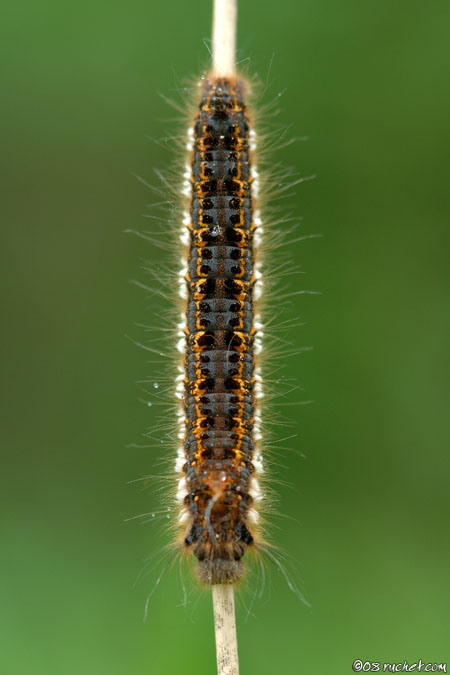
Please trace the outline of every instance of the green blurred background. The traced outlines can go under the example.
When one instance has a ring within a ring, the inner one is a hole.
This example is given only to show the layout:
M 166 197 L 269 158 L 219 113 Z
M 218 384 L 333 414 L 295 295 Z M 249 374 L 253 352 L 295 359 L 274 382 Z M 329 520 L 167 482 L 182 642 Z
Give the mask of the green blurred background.
M 301 185 L 288 207 L 303 218 L 300 234 L 322 233 L 325 237 L 295 245 L 289 252 L 307 275 L 293 278 L 290 286 L 319 290 L 323 295 L 296 297 L 291 310 L 307 324 L 289 332 L 296 345 L 315 347 L 287 365 L 304 390 L 290 394 L 289 401 L 314 399 L 313 405 L 284 409 L 293 426 L 278 433 L 299 435 L 285 443 L 307 457 L 281 450 L 277 476 L 295 487 L 279 487 L 282 513 L 294 518 L 280 520 L 272 538 L 291 554 L 312 610 L 301 604 L 274 570 L 263 596 L 248 613 L 251 591 L 238 600 L 241 673 L 350 674 L 353 660 L 449 662 L 449 552 L 448 363 L 448 253 L 450 98 L 448 93 L 450 8 L 448 2 L 288 0 L 274 4 L 264 0 L 245 0 L 240 6 L 239 41 L 242 57 L 251 57 L 250 70 L 265 79 L 274 54 L 267 101 L 283 90 L 281 121 L 291 135 L 310 138 L 278 152 L 276 159 L 318 179 Z M 67 2 L 19 0 L 3 8 L 0 32 L 2 57 L 2 239 L 3 303 L 2 448 L 3 452 L 0 665 L 1 675 L 129 675 L 214 673 L 215 659 L 209 595 L 192 592 L 185 608 L 177 569 L 168 571 L 150 599 L 148 621 L 142 620 L 146 597 L 156 583 L 158 568 L 133 585 L 144 563 L 168 541 L 161 523 L 142 525 L 124 519 L 159 507 L 159 492 L 126 482 L 160 470 L 158 461 L 170 450 L 127 448 L 168 412 L 142 405 L 136 381 L 157 376 L 145 353 L 124 338 L 146 339 L 134 322 L 151 323 L 156 306 L 127 280 L 145 278 L 140 259 L 160 260 L 160 250 L 122 230 L 149 226 L 142 216 L 154 196 L 133 174 L 155 182 L 153 171 L 170 163 L 170 151 L 147 139 L 172 134 L 174 112 L 158 94 L 175 97 L 179 80 L 200 73 L 209 56 L 202 41 L 210 35 L 210 2 Z

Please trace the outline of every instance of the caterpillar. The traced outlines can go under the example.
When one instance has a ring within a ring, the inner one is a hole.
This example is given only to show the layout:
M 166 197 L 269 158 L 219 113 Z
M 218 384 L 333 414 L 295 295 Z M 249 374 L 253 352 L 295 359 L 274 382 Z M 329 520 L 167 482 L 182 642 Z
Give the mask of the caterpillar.
M 233 587 L 245 576 L 245 556 L 252 551 L 264 552 L 275 561 L 291 589 L 302 597 L 290 582 L 283 567 L 273 556 L 263 536 L 261 506 L 264 502 L 261 400 L 264 396 L 260 360 L 262 345 L 261 299 L 263 284 L 261 253 L 263 238 L 261 203 L 266 191 L 256 167 L 257 147 L 253 115 L 248 104 L 251 87 L 247 81 L 236 75 L 234 63 L 236 14 L 236 0 L 214 0 L 212 68 L 199 82 L 196 107 L 193 112 L 183 149 L 186 154 L 182 187 L 182 211 L 179 235 L 183 248 L 183 262 L 177 278 L 181 315 L 178 326 L 178 350 L 180 357 L 174 394 L 178 400 L 177 419 L 178 450 L 175 464 L 178 537 L 175 545 L 185 556 L 196 561 L 197 578 L 212 589 L 218 670 L 219 675 L 238 675 L 238 666 Z
M 180 274 L 180 293 L 185 302 L 185 317 L 179 348 L 183 355 L 183 370 L 179 377 L 178 392 L 182 402 L 179 435 L 182 442 L 176 465 L 184 473 L 178 485 L 178 497 L 182 505 L 180 520 L 186 527 L 183 545 L 197 557 L 197 575 L 206 584 L 227 584 L 237 582 L 244 574 L 242 557 L 255 540 L 255 528 L 259 518 L 258 503 L 262 496 L 257 477 L 262 471 L 262 457 L 256 445 L 261 432 L 257 398 L 262 395 L 257 359 L 261 346 L 261 331 L 257 316 L 257 303 L 262 284 L 257 255 L 261 224 L 256 205 L 258 190 L 258 175 L 253 163 L 255 138 L 245 101 L 246 85 L 238 78 L 209 76 L 202 81 L 200 105 L 187 143 L 190 156 L 185 181 L 185 192 L 189 197 L 183 239 L 187 244 L 187 262 Z

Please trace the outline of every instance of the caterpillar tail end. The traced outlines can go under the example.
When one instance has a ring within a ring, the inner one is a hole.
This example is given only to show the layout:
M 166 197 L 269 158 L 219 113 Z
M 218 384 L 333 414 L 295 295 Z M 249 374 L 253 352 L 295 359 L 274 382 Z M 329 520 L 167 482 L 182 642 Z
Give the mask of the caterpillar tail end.
M 209 585 L 232 585 L 240 581 L 243 577 L 245 573 L 245 567 L 241 560 L 221 559 L 205 559 L 197 563 L 196 571 L 198 579 L 202 584 Z

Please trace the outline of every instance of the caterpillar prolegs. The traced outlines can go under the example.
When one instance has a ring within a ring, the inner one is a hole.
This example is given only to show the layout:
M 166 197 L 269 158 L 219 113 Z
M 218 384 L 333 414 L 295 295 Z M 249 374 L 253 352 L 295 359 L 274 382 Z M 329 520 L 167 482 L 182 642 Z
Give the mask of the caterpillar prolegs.
M 260 436 L 260 421 L 258 399 L 262 396 L 258 362 L 262 334 L 258 316 L 258 302 L 262 284 L 258 258 L 258 246 L 261 234 L 261 221 L 257 207 L 258 175 L 254 165 L 255 137 L 246 103 L 247 87 L 243 81 L 235 77 L 210 76 L 201 81 L 201 98 L 187 144 L 190 155 L 185 175 L 184 193 L 187 198 L 183 239 L 186 245 L 186 265 L 180 275 L 180 292 L 185 302 L 185 318 L 182 323 L 179 348 L 184 358 L 177 389 L 181 401 L 179 437 L 182 443 L 176 465 L 183 475 L 179 482 L 177 496 L 182 505 L 179 519 L 184 529 L 183 547 L 197 558 L 197 575 L 206 584 L 233 584 L 245 574 L 242 559 L 248 548 L 253 546 L 257 537 L 258 503 L 262 497 L 257 476 L 263 469 L 258 443 Z

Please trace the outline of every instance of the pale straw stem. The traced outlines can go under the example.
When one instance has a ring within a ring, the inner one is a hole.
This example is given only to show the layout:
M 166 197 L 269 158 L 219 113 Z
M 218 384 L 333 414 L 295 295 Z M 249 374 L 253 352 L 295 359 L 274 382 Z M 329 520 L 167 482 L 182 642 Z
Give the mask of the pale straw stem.
M 212 589 L 216 646 L 218 675 L 239 675 L 234 597 L 234 589 L 232 585 L 213 585 Z M 214 8 L 212 38 L 212 50 L 213 74 L 220 77 L 232 76 L 235 70 L 236 27 L 237 19 L 237 0 L 214 0 Z
M 214 8 L 212 38 L 212 48 L 213 74 L 222 77 L 234 75 L 235 69 L 236 25 L 237 21 L 237 0 L 214 0 Z
M 239 675 L 239 670 L 235 614 L 234 591 L 233 585 L 212 585 L 215 633 L 218 675 Z

